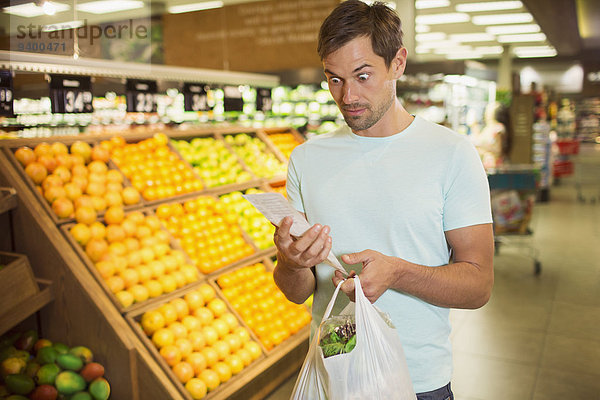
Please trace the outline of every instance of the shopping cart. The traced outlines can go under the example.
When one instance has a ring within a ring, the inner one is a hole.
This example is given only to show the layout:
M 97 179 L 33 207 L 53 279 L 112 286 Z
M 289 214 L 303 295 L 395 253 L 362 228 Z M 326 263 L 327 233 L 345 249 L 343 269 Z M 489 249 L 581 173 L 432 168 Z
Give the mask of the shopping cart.
M 501 247 L 508 245 L 525 250 L 525 255 L 532 259 L 534 264 L 534 274 L 538 275 L 541 271 L 541 263 L 538 258 L 539 252 L 534 243 L 534 236 L 530 225 L 537 192 L 537 184 L 539 171 L 531 165 L 512 165 L 499 168 L 488 170 L 488 179 L 491 191 L 491 198 L 494 226 L 495 253 L 499 253 Z
M 580 151 L 574 159 L 575 181 L 575 185 L 578 201 L 583 202 L 589 201 L 591 203 L 600 202 L 600 144 L 592 143 L 582 143 L 580 147 Z

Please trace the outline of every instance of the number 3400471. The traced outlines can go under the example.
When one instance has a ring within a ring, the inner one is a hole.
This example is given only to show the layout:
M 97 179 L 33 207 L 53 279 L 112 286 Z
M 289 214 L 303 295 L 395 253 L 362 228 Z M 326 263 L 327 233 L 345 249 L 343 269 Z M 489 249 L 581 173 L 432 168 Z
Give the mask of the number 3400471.
M 44 42 L 40 43 L 36 42 L 29 42 L 25 43 L 18 43 L 18 51 L 41 52 L 57 52 L 66 50 L 66 46 L 65 42 Z

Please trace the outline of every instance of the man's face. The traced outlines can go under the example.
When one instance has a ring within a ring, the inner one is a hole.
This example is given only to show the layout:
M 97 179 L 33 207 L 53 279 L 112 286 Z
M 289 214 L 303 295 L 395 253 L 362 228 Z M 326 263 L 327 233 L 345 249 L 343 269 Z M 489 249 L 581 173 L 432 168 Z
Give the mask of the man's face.
M 395 100 L 395 77 L 392 68 L 387 69 L 384 59 L 373 52 L 370 37 L 360 37 L 354 39 L 336 51 L 327 56 L 323 61 L 324 69 L 330 91 L 346 122 L 353 131 L 364 131 L 375 125 L 387 112 Z

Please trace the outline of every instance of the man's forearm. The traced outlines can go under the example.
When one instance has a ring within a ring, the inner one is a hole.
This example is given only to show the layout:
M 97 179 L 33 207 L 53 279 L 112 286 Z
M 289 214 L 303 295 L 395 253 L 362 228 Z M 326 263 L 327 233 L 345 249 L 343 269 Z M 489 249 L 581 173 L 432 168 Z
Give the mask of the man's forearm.
M 293 266 L 287 265 L 283 258 L 278 256 L 278 260 L 277 265 L 274 271 L 274 281 L 287 298 L 294 303 L 301 304 L 314 292 L 316 280 L 310 268 L 294 268 Z
M 392 288 L 417 297 L 440 307 L 474 309 L 483 306 L 489 299 L 494 281 L 491 266 L 484 266 L 469 262 L 456 262 L 451 264 L 435 267 L 430 267 L 414 264 L 398 259 L 397 273 Z

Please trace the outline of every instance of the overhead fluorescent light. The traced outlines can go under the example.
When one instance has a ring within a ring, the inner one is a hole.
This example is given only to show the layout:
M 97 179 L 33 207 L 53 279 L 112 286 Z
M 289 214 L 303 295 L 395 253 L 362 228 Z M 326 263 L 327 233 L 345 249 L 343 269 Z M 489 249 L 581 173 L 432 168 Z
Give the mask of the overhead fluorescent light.
M 415 32 L 418 33 L 423 33 L 430 32 L 431 28 L 427 25 L 420 24 L 415 26 Z
M 504 24 L 527 23 L 533 21 L 533 16 L 529 13 L 513 13 L 511 14 L 503 14 L 481 15 L 473 16 L 472 20 L 473 24 L 478 25 L 491 25 Z
M 517 25 L 506 25 L 490 26 L 485 29 L 487 33 L 496 35 L 509 34 L 531 33 L 540 32 L 541 28 L 536 24 L 519 24 Z
M 446 47 L 435 48 L 434 51 L 435 54 L 441 54 L 460 53 L 465 53 L 472 52 L 473 50 L 471 46 L 456 46 L 450 47 L 446 46 Z
M 494 11 L 501 10 L 518 9 L 522 7 L 523 3 L 520 1 L 493 1 L 489 2 L 465 3 L 456 5 L 456 10 L 460 12 L 473 12 Z
M 432 49 L 427 47 L 421 46 L 416 46 L 415 52 L 417 53 L 415 54 L 426 54 L 430 52 L 431 52 Z
M 419 43 L 419 47 L 426 48 L 432 48 L 451 47 L 455 47 L 460 44 L 456 42 L 449 40 L 442 40 L 438 41 L 431 41 L 421 42 Z
M 53 12 L 52 16 L 53 15 L 58 12 L 63 12 L 69 10 L 70 6 L 65 4 L 53 2 L 44 2 L 46 9 L 42 8 L 45 6 L 38 6 L 33 2 L 29 3 L 6 7 L 2 9 L 3 13 L 14 15 L 27 18 L 36 17 L 44 15 L 51 15 L 47 12 Z
M 513 47 L 513 53 L 519 58 L 524 58 L 547 57 L 552 57 L 558 55 L 555 49 L 549 46 L 521 46 L 519 47 Z
M 453 23 L 468 22 L 470 19 L 470 15 L 463 13 L 439 13 L 441 14 L 436 14 L 418 15 L 416 18 L 416 24 L 424 24 L 428 25 Z
M 503 47 L 501 46 L 478 46 L 474 48 L 475 51 L 481 54 L 502 54 L 503 52 Z
M 199 11 L 218 8 L 223 7 L 223 1 L 206 1 L 204 2 L 192 3 L 172 6 L 168 8 L 168 12 L 172 14 L 184 13 L 189 12 Z
M 543 33 L 530 33 L 528 34 L 504 35 L 499 35 L 497 39 L 501 43 L 524 42 L 546 41 L 546 35 Z
M 43 32 L 51 32 L 70 29 L 75 29 L 80 27 L 83 26 L 84 22 L 80 20 L 75 20 L 77 21 L 71 21 L 53 24 L 45 25 L 42 29 Z
M 445 58 L 451 60 L 472 59 L 478 59 L 483 57 L 480 53 L 473 51 L 469 51 L 471 52 L 463 52 L 459 53 L 447 54 L 446 53 Z
M 98 1 L 95 1 L 79 4 L 76 9 L 79 11 L 95 14 L 102 14 L 111 13 L 136 9 L 143 8 L 145 2 L 136 0 L 102 0 Z
M 433 41 L 437 41 L 446 39 L 446 33 L 442 32 L 431 32 L 427 33 L 420 33 L 415 35 L 415 38 L 417 42 Z
M 460 34 L 450 34 L 450 40 L 461 42 L 475 42 L 492 41 L 496 40 L 495 36 L 487 33 L 464 33 Z
M 418 9 L 426 9 L 444 7 L 451 5 L 449 0 L 416 0 L 415 3 L 415 8 Z

